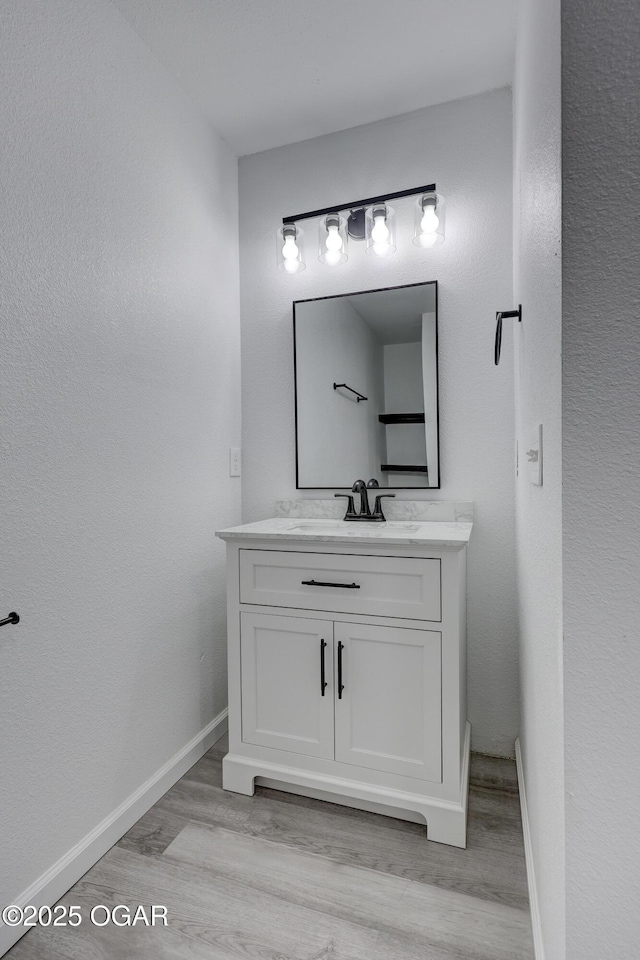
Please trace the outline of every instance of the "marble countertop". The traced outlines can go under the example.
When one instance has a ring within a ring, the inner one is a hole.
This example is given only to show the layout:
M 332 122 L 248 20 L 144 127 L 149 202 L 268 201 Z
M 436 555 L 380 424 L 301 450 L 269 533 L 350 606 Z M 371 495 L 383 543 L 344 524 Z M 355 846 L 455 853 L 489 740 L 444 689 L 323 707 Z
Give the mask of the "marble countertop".
M 378 523 L 354 521 L 348 522 L 331 519 L 311 519 L 284 517 L 278 517 L 216 531 L 216 536 L 223 540 L 250 539 L 291 541 L 349 543 L 375 543 L 442 546 L 462 548 L 468 544 L 473 524 L 469 522 L 423 521 L 389 521 Z

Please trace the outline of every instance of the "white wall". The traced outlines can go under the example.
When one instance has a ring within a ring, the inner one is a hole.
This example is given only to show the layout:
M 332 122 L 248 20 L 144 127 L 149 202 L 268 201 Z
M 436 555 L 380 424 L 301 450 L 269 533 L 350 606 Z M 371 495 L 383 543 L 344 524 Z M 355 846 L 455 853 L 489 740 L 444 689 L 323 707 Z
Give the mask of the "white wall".
M 635 0 L 616 0 L 603 6 L 595 0 L 564 0 L 562 5 L 563 321 L 563 480 L 567 947 L 567 960 L 602 960 L 637 957 L 640 949 L 640 833 L 638 829 L 640 698 L 639 586 L 640 470 L 640 303 L 637 284 L 640 259 L 638 148 L 640 141 L 640 112 L 638 108 L 638 37 L 640 33 L 640 7 Z
M 514 302 L 523 304 L 523 320 L 514 330 L 516 341 L 515 376 L 516 428 L 520 454 L 520 468 L 516 486 L 516 512 L 521 694 L 521 744 L 535 869 L 547 960 L 561 960 L 564 947 L 564 782 L 562 660 L 561 431 L 561 242 L 560 109 L 560 0 L 523 0 L 520 6 L 514 91 Z M 532 445 L 539 422 L 544 428 L 543 487 L 532 486 L 525 453 Z
M 343 487 L 348 477 L 366 473 L 366 479 L 379 476 L 384 439 L 383 430 L 377 415 L 383 407 L 383 379 L 382 346 L 349 300 L 329 299 L 300 304 L 297 308 L 296 362 L 298 386 L 298 458 L 300 486 Z M 333 390 L 333 383 L 346 383 L 367 397 L 366 401 L 357 401 L 355 395 L 344 389 Z
M 239 342 L 235 159 L 111 5 L 100 0 L 5 0 L 0 6 L 1 114 L 0 248 L 1 482 L 0 612 L 18 610 L 22 623 L 1 630 L 0 715 L 0 903 L 14 903 L 18 895 L 194 737 L 226 705 L 224 547 L 214 539 L 214 528 L 239 520 L 239 481 L 228 478 L 228 446 L 239 441 Z
M 469 554 L 469 711 L 476 749 L 511 754 L 518 724 L 515 576 L 513 451 L 513 371 L 510 336 L 506 334 L 504 361 L 498 369 L 493 366 L 492 341 L 495 312 L 512 304 L 512 163 L 510 91 L 504 89 L 243 158 L 240 162 L 240 201 L 243 380 L 243 513 L 246 521 L 273 515 L 275 499 L 295 497 L 294 448 L 294 409 L 291 300 L 438 279 L 439 287 L 440 421 L 442 490 L 424 492 L 404 491 L 405 498 L 474 500 L 477 518 Z M 287 277 L 275 268 L 274 231 L 285 215 L 420 185 L 434 180 L 447 199 L 447 241 L 428 252 L 412 245 L 413 211 L 410 201 L 397 205 L 400 253 L 384 261 L 366 255 L 360 246 L 352 244 L 349 263 L 333 270 L 316 262 L 314 227 L 307 225 L 307 270 Z

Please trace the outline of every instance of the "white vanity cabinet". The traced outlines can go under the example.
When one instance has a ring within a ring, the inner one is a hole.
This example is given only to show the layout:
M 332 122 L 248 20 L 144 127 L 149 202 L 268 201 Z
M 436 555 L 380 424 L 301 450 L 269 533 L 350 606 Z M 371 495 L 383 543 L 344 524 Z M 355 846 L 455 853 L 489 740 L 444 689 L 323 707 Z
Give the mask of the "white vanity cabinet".
M 391 522 L 378 531 L 339 531 L 329 539 L 288 535 L 284 521 L 266 521 L 218 533 L 227 541 L 228 566 L 229 753 L 223 760 L 223 788 L 252 795 L 255 782 L 425 823 L 429 839 L 465 847 L 470 727 L 466 720 L 465 663 L 465 550 L 472 524 L 420 524 L 422 536 L 402 537 Z M 267 536 L 268 524 L 276 524 L 278 535 Z M 444 528 L 466 528 L 448 536 Z
M 336 669 L 335 712 L 335 759 L 342 763 L 440 783 L 442 778 L 441 715 L 441 633 L 433 631 L 355 623 L 334 622 L 334 637 Z
M 240 621 L 241 724 L 243 742 L 425 779 L 441 782 L 441 634 L 432 631 L 241 612 Z
M 314 757 L 334 758 L 334 731 L 333 682 L 324 681 L 326 685 L 321 693 L 321 678 L 325 674 L 332 679 L 333 624 L 327 621 L 241 612 L 240 617 L 240 655 L 241 725 L 243 742 Z

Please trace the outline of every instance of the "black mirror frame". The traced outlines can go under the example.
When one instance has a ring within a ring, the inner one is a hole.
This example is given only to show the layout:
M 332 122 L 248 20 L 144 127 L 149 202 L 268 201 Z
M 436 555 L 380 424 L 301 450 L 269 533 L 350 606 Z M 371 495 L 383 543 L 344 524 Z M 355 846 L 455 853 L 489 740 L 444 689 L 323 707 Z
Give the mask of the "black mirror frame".
M 435 286 L 436 335 L 435 340 L 436 375 L 436 414 L 438 465 L 438 485 L 422 486 L 403 486 L 391 485 L 384 489 L 395 490 L 416 490 L 425 491 L 441 489 L 442 484 L 441 465 L 439 390 L 439 349 L 438 345 L 439 337 L 438 327 L 439 309 L 439 289 L 437 280 L 436 280 L 378 288 L 361 290 L 321 297 L 309 298 L 292 301 L 293 315 L 293 350 L 294 372 L 294 415 L 296 490 L 321 490 L 350 489 L 350 484 L 344 487 L 330 486 L 301 486 L 299 480 L 298 410 L 296 332 L 296 308 L 297 304 L 349 297 L 361 294 L 383 292 L 422 286 Z

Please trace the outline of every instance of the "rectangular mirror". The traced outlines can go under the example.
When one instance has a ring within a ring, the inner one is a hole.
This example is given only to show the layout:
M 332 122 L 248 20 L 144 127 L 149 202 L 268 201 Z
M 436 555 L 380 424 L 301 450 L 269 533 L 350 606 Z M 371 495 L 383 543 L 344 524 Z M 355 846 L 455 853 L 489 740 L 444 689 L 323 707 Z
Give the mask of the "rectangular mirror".
M 296 404 L 296 484 L 298 489 L 349 488 L 356 479 L 376 479 L 382 488 L 436 488 L 440 487 L 439 460 L 437 335 L 437 282 L 424 283 L 294 302 L 294 352 Z

